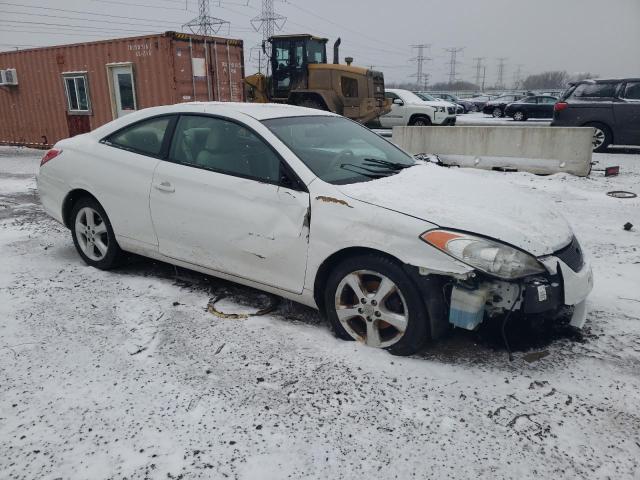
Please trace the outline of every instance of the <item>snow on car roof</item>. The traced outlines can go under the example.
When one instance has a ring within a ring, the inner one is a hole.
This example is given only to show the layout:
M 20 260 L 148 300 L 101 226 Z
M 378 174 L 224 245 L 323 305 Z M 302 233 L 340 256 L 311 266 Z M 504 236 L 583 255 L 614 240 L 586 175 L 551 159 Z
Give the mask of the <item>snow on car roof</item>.
M 266 103 L 265 104 L 255 103 L 225 102 L 201 102 L 205 107 L 205 113 L 222 113 L 226 110 L 231 110 L 248 115 L 258 120 L 287 117 L 317 115 L 336 116 L 333 113 L 316 109 L 284 104 Z

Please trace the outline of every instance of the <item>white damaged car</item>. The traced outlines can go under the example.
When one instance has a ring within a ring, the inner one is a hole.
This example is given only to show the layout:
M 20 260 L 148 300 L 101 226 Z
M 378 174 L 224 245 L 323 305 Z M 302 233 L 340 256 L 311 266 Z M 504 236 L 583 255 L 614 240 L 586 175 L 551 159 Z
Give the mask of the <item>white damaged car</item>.
M 592 287 L 592 272 L 568 223 L 539 197 L 500 183 L 478 183 L 475 176 L 419 161 L 361 125 L 332 113 L 298 107 L 266 104 L 196 103 L 152 108 L 135 112 L 88 133 L 58 142 L 42 159 L 37 183 L 45 211 L 70 229 L 78 253 L 87 264 L 106 270 L 119 264 L 125 252 L 132 252 L 271 292 L 324 311 L 338 337 L 362 342 L 401 355 L 412 354 L 451 327 L 474 329 L 489 317 L 519 312 L 552 316 L 569 306 L 573 311 L 572 323 L 580 328 L 586 315 L 585 300 Z

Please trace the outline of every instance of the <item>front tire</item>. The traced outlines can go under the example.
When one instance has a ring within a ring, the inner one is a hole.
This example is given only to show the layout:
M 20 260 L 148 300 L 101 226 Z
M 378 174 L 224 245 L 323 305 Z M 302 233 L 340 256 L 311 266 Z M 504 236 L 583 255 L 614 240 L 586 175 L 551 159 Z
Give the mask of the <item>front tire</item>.
M 527 117 L 525 113 L 521 111 L 515 111 L 512 117 L 514 121 L 526 121 L 527 119 Z
M 416 116 L 412 120 L 411 119 L 410 126 L 431 126 L 432 124 L 431 120 L 429 117 L 425 116 Z
M 495 107 L 492 112 L 492 116 L 495 118 L 500 118 L 503 116 L 503 112 L 501 108 L 499 107 Z
M 89 265 L 100 269 L 107 270 L 116 266 L 121 262 L 123 254 L 116 240 L 114 232 L 106 213 L 100 204 L 93 198 L 85 197 L 78 200 L 73 207 L 71 215 L 72 222 L 71 228 L 74 245 L 82 259 Z
M 427 314 L 419 292 L 408 276 L 394 260 L 379 254 L 366 254 L 347 259 L 334 268 L 327 281 L 324 296 L 324 301 L 328 319 L 336 336 L 345 340 L 355 340 L 377 348 L 383 348 L 396 355 L 410 355 L 420 350 L 428 338 L 428 329 Z

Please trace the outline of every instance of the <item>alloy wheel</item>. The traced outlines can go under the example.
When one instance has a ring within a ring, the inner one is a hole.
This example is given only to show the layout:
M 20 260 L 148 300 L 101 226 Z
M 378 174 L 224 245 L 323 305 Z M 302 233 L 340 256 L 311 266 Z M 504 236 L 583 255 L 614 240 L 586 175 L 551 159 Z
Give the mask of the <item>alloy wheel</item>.
M 495 107 L 493 111 L 493 117 L 498 118 L 502 117 L 502 111 L 499 107 Z
M 370 270 L 359 270 L 347 274 L 338 285 L 335 296 L 335 307 L 337 316 L 342 326 L 352 338 L 374 347 L 386 348 L 398 342 L 404 335 L 409 323 L 409 313 L 406 301 L 397 285 L 390 279 L 384 275 Z
M 92 208 L 88 207 L 84 207 L 78 211 L 75 222 L 75 231 L 78 244 L 83 253 L 90 259 L 94 261 L 100 261 L 106 257 L 109 247 L 109 242 L 106 224 L 100 214 Z
M 516 121 L 521 121 L 524 119 L 524 115 L 523 113 L 518 111 L 519 112 L 515 112 L 513 118 Z
M 593 149 L 595 150 L 599 148 L 604 144 L 606 139 L 606 135 L 604 131 L 600 128 L 596 127 L 594 127 L 593 142 Z

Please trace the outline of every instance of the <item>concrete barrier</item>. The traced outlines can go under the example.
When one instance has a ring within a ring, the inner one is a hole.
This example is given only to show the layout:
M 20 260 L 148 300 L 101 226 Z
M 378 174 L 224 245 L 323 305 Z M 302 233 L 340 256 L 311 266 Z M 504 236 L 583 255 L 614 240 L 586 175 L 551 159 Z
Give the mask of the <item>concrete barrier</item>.
M 537 174 L 548 174 L 564 172 L 580 176 L 588 176 L 591 169 L 593 128 L 559 127 L 547 127 L 458 126 L 454 127 L 394 127 L 391 141 L 412 154 L 425 153 L 437 154 L 445 164 L 493 170 L 526 171 Z

